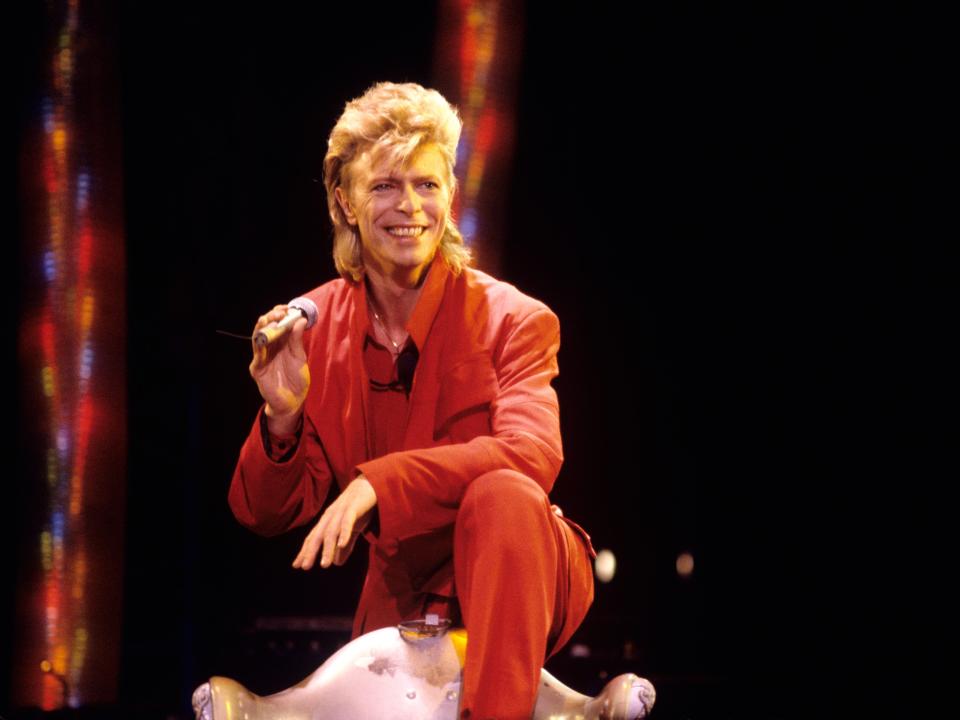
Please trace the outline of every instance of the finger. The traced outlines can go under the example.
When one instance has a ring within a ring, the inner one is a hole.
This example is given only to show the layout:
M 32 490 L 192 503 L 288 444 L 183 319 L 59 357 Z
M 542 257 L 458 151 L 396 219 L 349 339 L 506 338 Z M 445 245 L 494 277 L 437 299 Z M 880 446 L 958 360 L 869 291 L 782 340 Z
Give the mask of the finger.
M 256 341 L 256 337 L 258 333 L 273 322 L 270 318 L 270 313 L 259 316 L 251 335 L 251 341 L 253 352 L 253 359 L 250 367 L 251 375 L 257 369 L 264 364 L 266 357 L 265 347 L 258 347 Z
M 332 563 L 333 557 L 336 550 L 336 529 L 331 528 L 324 534 L 320 563 L 321 568 L 329 568 Z
M 262 365 L 265 353 L 261 352 L 265 348 L 258 348 L 255 338 L 259 331 L 269 324 L 268 315 L 261 315 L 258 319 L 251 335 L 251 344 L 253 351 L 253 359 L 250 365 L 250 370 L 251 376 Z
M 356 513 L 349 509 L 344 515 L 340 525 L 340 532 L 337 541 L 337 547 L 342 548 L 346 547 L 351 538 L 356 519 Z
M 359 535 L 357 534 L 352 534 L 351 539 L 345 548 L 338 549 L 335 555 L 334 563 L 338 566 L 343 566 L 352 553 Z
M 337 545 L 337 541 L 341 522 L 341 513 L 338 507 L 337 512 L 325 529 L 323 535 L 323 544 L 320 564 L 322 568 L 327 568 L 331 565 Z M 336 504 L 329 509 L 333 510 Z
M 268 351 L 266 346 L 261 347 L 257 347 L 256 343 L 253 343 L 253 358 L 249 366 L 249 370 L 252 377 L 256 380 L 263 368 L 267 364 L 268 356 Z
M 290 334 L 290 348 L 295 358 L 302 360 L 306 358 L 306 355 L 303 344 L 303 334 L 306 328 L 307 324 L 306 318 L 300 318 L 294 325 Z
M 311 568 L 316 554 L 316 547 L 311 533 L 304 541 L 299 551 L 292 564 L 292 568 L 307 570 Z
M 305 539 L 298 554 L 293 563 L 294 568 L 309 570 L 313 566 L 328 519 L 328 515 L 325 513 Z
M 254 334 L 260 330 L 264 327 L 269 324 L 270 321 L 267 314 L 265 314 L 258 317 L 257 321 L 254 328 Z
M 281 338 L 280 341 L 259 347 L 255 339 L 258 333 L 268 327 L 275 326 L 287 316 L 287 305 L 277 305 L 274 309 L 259 317 L 251 337 L 253 352 L 253 359 L 249 368 L 251 375 L 255 378 L 263 368 L 272 358 L 285 340 Z
M 278 323 L 287 315 L 287 305 L 277 305 L 271 310 L 259 317 L 254 329 L 255 332 L 272 323 Z

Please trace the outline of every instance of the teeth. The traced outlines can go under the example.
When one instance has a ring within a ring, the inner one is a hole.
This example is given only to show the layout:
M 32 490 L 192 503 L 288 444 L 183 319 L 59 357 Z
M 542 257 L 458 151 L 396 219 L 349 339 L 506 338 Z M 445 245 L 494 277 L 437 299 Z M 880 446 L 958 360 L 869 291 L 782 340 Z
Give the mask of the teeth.
M 418 226 L 416 227 L 394 227 L 388 228 L 388 232 L 393 235 L 400 236 L 418 236 L 423 231 L 423 227 Z

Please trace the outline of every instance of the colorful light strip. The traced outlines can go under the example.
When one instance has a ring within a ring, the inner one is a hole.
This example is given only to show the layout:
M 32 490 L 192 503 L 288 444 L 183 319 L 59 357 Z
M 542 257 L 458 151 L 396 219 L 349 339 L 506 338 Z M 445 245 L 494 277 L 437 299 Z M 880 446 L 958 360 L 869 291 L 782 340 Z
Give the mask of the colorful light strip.
M 41 323 L 43 365 L 40 378 L 47 403 L 49 425 L 47 477 L 49 519 L 40 536 L 40 550 L 44 579 L 46 657 L 49 669 L 43 683 L 41 707 L 48 711 L 63 705 L 77 706 L 82 702 L 79 692 L 87 651 L 86 585 L 88 580 L 83 512 L 83 480 L 91 420 L 89 390 L 93 356 L 90 335 L 95 295 L 90 276 L 90 256 L 94 238 L 89 211 L 91 176 L 81 165 L 71 121 L 74 112 L 75 52 L 79 22 L 79 0 L 69 0 L 54 52 L 52 94 L 43 101 L 43 164 L 47 195 L 48 236 L 42 259 L 47 295 Z
M 26 409 L 39 423 L 25 432 L 29 458 L 37 451 L 36 472 L 20 479 L 41 482 L 45 501 L 42 526 L 37 528 L 36 569 L 22 570 L 19 643 L 13 688 L 13 702 L 49 710 L 109 700 L 116 690 L 119 630 L 121 547 L 125 453 L 125 333 L 114 323 L 123 322 L 122 234 L 117 231 L 122 224 L 116 156 L 108 152 L 114 137 L 104 125 L 115 121 L 103 101 L 114 96 L 116 85 L 105 84 L 103 42 L 76 0 L 61 0 L 47 5 L 50 34 L 47 83 L 40 107 L 32 157 L 39 155 L 39 184 L 31 176 L 24 185 L 33 192 L 23 211 L 44 209 L 25 221 L 24 256 L 36 262 L 38 286 L 28 282 L 21 330 L 21 374 L 36 387 L 36 401 Z M 98 314 L 99 306 L 111 307 L 111 327 Z
M 494 272 L 498 263 L 499 243 L 497 228 L 498 205 L 502 204 L 502 176 L 510 165 L 513 135 L 513 103 L 520 32 L 518 17 L 507 17 L 507 11 L 516 12 L 514 4 L 493 0 L 448 0 L 442 4 L 437 72 L 441 80 L 438 84 L 459 107 L 464 126 L 457 158 L 458 193 L 456 212 L 461 232 L 485 268 Z M 450 37 L 457 38 L 455 43 L 448 42 Z

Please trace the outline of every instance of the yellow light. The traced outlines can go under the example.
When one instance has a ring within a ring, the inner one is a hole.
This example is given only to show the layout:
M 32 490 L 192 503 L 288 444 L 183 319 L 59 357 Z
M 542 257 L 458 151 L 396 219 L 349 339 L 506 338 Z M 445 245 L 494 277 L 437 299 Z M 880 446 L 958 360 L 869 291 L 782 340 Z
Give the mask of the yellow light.
M 466 183 L 466 192 L 468 197 L 473 198 L 478 194 L 483 177 L 484 167 L 484 160 L 482 156 L 478 154 L 471 158 L 468 168 Z
M 468 96 L 468 104 L 472 107 L 478 108 L 482 106 L 484 95 L 484 88 L 478 84 L 471 87 Z
M 483 33 L 482 41 L 477 45 L 477 61 L 478 65 L 488 66 L 492 58 L 495 45 L 496 32 L 488 32 Z M 487 89 L 479 83 L 475 86 L 484 90 Z
M 682 577 L 687 578 L 692 575 L 694 568 L 694 557 L 689 553 L 686 552 L 679 554 L 676 560 L 676 569 L 678 574 Z
M 46 673 L 50 673 L 52 670 L 52 666 L 49 660 L 45 660 L 41 661 L 40 666 L 42 672 Z
M 52 537 L 50 531 L 43 531 L 41 534 L 41 559 L 43 568 L 45 572 L 51 571 L 53 567 L 52 552 Z
M 84 296 L 82 308 L 82 330 L 85 332 L 89 331 L 91 326 L 95 307 L 95 299 L 94 295 L 89 293 Z
M 55 150 L 59 152 L 65 149 L 67 141 L 66 131 L 61 127 L 59 127 L 54 130 L 53 137 L 53 145 Z
M 43 388 L 45 396 L 49 398 L 53 396 L 55 392 L 54 377 L 52 369 L 48 366 L 45 366 L 42 370 L 42 374 Z
M 68 649 L 65 644 L 60 644 L 54 649 L 53 664 L 53 668 L 56 673 L 60 675 L 64 675 L 67 669 Z
M 449 632 L 448 636 L 451 640 L 461 668 L 464 668 L 466 654 L 467 636 L 465 629 L 456 629 Z
M 73 675 L 77 675 L 82 667 L 84 662 L 87 648 L 87 643 L 88 637 L 86 628 L 82 627 L 78 627 L 75 632 L 74 639 L 74 645 L 71 660 L 71 667 Z

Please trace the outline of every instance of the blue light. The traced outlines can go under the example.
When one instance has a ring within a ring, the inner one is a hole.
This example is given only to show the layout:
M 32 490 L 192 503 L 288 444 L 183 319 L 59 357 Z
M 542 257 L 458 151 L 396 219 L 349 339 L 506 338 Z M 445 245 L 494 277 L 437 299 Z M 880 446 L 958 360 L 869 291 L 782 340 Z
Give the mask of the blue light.
M 470 155 L 470 148 L 471 146 L 468 139 L 464 136 L 463 136 L 457 148 L 456 157 L 456 164 L 462 168 L 464 163 L 467 161 Z
M 41 103 L 41 111 L 43 119 L 44 131 L 48 134 L 52 134 L 54 130 L 55 126 L 53 111 L 53 104 L 50 98 L 44 97 Z
M 89 380 L 91 376 L 93 359 L 94 355 L 93 350 L 88 343 L 84 348 L 82 356 L 80 372 L 80 377 L 84 380 Z
M 459 223 L 459 227 L 465 240 L 468 245 L 472 244 L 476 234 L 478 225 L 478 219 L 476 210 L 472 208 L 468 208 L 464 212 Z
M 52 282 L 56 276 L 56 263 L 55 256 L 52 250 L 48 250 L 44 253 L 43 260 L 45 277 L 48 282 Z
M 85 170 L 81 170 L 77 177 L 77 208 L 80 212 L 87 210 L 90 185 L 90 174 Z
M 62 511 L 55 511 L 52 516 L 52 533 L 55 541 L 62 540 L 64 534 L 65 520 L 64 515 Z

